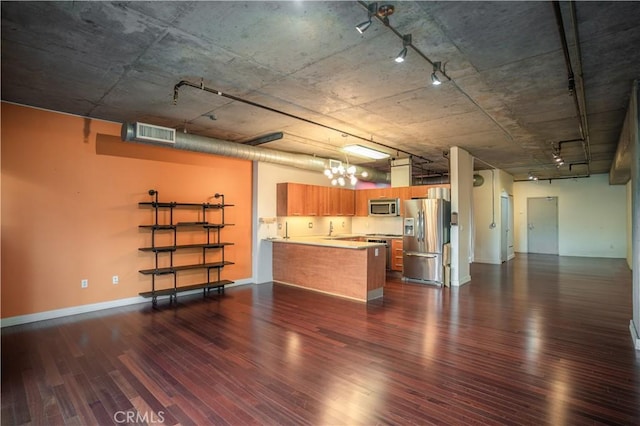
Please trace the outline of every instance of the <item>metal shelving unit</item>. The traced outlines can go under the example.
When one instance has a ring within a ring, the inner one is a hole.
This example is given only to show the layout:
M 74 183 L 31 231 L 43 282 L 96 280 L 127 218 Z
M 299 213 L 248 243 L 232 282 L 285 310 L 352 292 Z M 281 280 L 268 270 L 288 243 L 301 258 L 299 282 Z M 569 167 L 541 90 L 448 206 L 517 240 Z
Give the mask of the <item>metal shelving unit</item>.
M 141 275 L 151 275 L 151 291 L 139 293 L 142 297 L 151 297 L 153 307 L 157 306 L 157 297 L 162 296 L 169 296 L 170 303 L 177 302 L 177 294 L 180 292 L 203 289 L 203 296 L 208 295 L 211 289 L 216 289 L 219 294 L 224 292 L 224 286 L 234 282 L 221 278 L 221 272 L 224 267 L 234 263 L 226 260 L 224 254 L 225 247 L 234 244 L 229 242 L 222 242 L 220 238 L 221 230 L 227 226 L 233 226 L 225 222 L 224 209 L 234 205 L 225 203 L 223 194 L 215 193 L 214 198 L 221 199 L 221 203 L 194 203 L 158 202 L 158 191 L 152 189 L 147 193 L 154 198 L 152 202 L 139 202 L 139 208 L 150 208 L 154 210 L 154 223 L 150 224 L 139 225 L 140 229 L 151 231 L 151 246 L 138 248 L 141 252 L 154 252 L 154 268 L 140 270 Z M 206 281 L 201 283 L 184 285 L 179 285 L 178 272 L 199 269 L 206 269 Z M 202 250 L 201 263 L 175 265 L 174 260 L 174 253 L 184 250 Z M 203 229 L 203 243 L 178 244 L 179 231 Z M 174 223 L 174 209 L 191 209 L 201 213 L 198 221 Z M 173 287 L 157 289 L 155 278 L 162 275 L 173 275 Z M 172 233 L 172 245 L 156 245 L 157 233 L 168 231 Z M 219 210 L 221 221 L 217 223 L 207 222 L 207 213 L 212 210 Z M 217 249 L 221 254 L 221 260 L 212 262 L 207 260 L 208 252 Z M 168 212 L 168 223 L 160 223 L 160 214 L 163 210 Z M 159 267 L 162 258 L 168 258 L 168 266 Z

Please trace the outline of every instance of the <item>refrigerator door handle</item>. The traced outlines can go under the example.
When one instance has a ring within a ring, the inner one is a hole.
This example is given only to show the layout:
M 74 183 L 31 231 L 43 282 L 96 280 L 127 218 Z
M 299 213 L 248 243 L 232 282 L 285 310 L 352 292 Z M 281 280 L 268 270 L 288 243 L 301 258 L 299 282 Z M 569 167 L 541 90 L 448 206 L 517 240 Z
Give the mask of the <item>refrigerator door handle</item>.
M 404 254 L 407 256 L 412 256 L 428 258 L 437 258 L 438 256 L 434 254 L 429 254 L 410 252 L 405 252 Z
M 424 230 L 425 226 L 424 219 L 424 213 L 423 211 L 419 211 L 418 213 L 419 219 L 419 232 L 420 232 L 418 240 L 420 241 L 424 241 Z

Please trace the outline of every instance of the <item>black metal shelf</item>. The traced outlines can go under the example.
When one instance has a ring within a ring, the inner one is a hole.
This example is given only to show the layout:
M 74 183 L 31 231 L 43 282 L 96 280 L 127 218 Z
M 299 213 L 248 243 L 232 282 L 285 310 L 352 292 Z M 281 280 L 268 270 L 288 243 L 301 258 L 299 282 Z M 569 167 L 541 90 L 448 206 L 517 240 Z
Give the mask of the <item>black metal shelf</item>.
M 140 202 L 138 207 L 165 208 L 196 208 L 215 209 L 219 209 L 227 207 L 233 207 L 233 204 L 209 203 L 189 203 L 167 202 Z
M 160 268 L 154 268 L 142 270 L 138 271 L 144 275 L 161 275 L 174 273 L 180 271 L 190 270 L 197 269 L 208 269 L 221 268 L 228 265 L 233 265 L 235 262 L 225 261 L 218 262 L 214 262 L 195 264 L 184 265 L 164 267 Z
M 141 292 L 139 296 L 152 298 L 152 305 L 157 306 L 157 296 L 170 296 L 170 302 L 177 301 L 177 293 L 203 288 L 205 296 L 211 288 L 216 288 L 219 293 L 224 292 L 224 286 L 234 282 L 221 279 L 220 274 L 223 267 L 235 264 L 224 259 L 224 251 L 225 247 L 234 243 L 220 242 L 220 231 L 227 226 L 234 226 L 225 222 L 224 209 L 233 205 L 224 203 L 224 195 L 216 193 L 215 198 L 221 198 L 221 203 L 194 203 L 158 202 L 158 192 L 154 190 L 149 190 L 149 195 L 153 196 L 155 201 L 138 203 L 140 208 L 151 208 L 154 212 L 154 223 L 150 224 L 139 225 L 140 229 L 151 230 L 151 246 L 138 248 L 143 252 L 153 252 L 155 259 L 155 268 L 140 270 L 142 275 L 152 275 L 152 291 Z M 174 252 L 184 249 L 202 249 L 202 263 L 183 265 L 174 265 Z M 205 269 L 208 281 L 204 283 L 178 286 L 178 272 L 197 269 Z M 201 243 L 183 244 L 178 244 L 178 231 L 200 229 L 205 240 Z M 185 221 L 174 223 L 174 211 L 177 207 L 198 210 L 201 214 L 197 221 Z M 172 231 L 173 237 L 173 245 L 156 246 L 156 235 L 157 231 Z M 156 289 L 155 277 L 161 275 L 173 275 L 173 288 Z M 216 209 L 221 211 L 219 224 L 207 221 L 207 210 Z M 207 252 L 215 249 L 220 250 L 222 260 L 214 262 L 206 262 Z M 160 209 L 164 209 L 168 214 L 168 219 L 163 212 L 162 218 L 168 223 L 160 223 Z M 165 259 L 163 263 L 169 263 L 168 267 L 158 267 L 161 258 Z
M 165 296 L 167 295 L 172 296 L 176 294 L 174 293 L 181 292 L 190 291 L 200 289 L 219 289 L 224 287 L 224 285 L 233 284 L 233 281 L 227 280 L 218 280 L 220 281 L 215 281 L 189 285 L 182 286 L 176 289 L 172 288 L 163 289 L 159 290 L 140 293 L 140 296 L 145 297 L 153 297 L 155 292 L 155 296 Z
M 200 248 L 209 249 L 220 248 L 224 246 L 233 245 L 235 243 L 227 242 L 223 242 L 219 243 L 210 243 L 194 244 L 170 246 L 146 247 L 137 249 L 144 252 L 165 252 L 174 251 L 182 249 L 193 249 Z
M 234 226 L 234 224 L 211 223 L 197 222 L 179 222 L 176 224 L 151 224 L 139 225 L 139 228 L 143 229 L 164 230 L 173 230 L 179 228 L 198 228 L 215 229 L 219 229 L 223 228 L 227 226 Z

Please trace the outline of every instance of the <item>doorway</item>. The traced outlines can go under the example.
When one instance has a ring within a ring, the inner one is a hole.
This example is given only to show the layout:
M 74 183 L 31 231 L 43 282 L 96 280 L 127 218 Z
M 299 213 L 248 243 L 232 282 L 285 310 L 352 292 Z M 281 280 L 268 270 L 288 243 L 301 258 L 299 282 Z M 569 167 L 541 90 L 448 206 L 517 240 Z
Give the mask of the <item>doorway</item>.
M 558 255 L 558 197 L 541 197 L 537 198 L 527 198 L 527 205 L 528 231 L 527 233 L 528 247 L 528 253 L 551 254 Z
M 513 236 L 512 227 L 513 229 L 513 197 L 504 193 L 501 196 L 501 237 L 500 258 L 501 262 L 505 262 L 514 257 Z

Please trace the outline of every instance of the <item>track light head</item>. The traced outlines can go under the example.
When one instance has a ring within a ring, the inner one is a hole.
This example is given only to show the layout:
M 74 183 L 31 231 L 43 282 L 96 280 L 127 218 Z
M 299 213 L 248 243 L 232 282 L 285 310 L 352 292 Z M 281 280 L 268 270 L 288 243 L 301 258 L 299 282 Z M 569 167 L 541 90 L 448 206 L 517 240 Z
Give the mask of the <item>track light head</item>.
M 431 79 L 432 85 L 439 85 L 442 83 L 436 73 L 439 72 L 437 71 L 442 72 L 441 67 L 441 62 L 439 61 L 435 61 L 437 62 L 433 62 L 433 71 L 431 75 Z
M 356 26 L 357 31 L 361 34 L 362 34 L 369 28 L 372 23 L 372 17 L 377 14 L 378 4 L 377 2 L 372 2 L 374 3 L 370 3 L 367 7 L 368 13 L 368 17 L 367 21 L 365 21 L 357 25 Z
M 404 62 L 405 59 L 408 51 L 407 47 L 411 45 L 412 39 L 412 38 L 411 34 L 405 34 L 407 35 L 403 35 L 403 48 L 400 52 L 395 59 L 395 62 L 399 63 Z
M 404 47 L 395 59 L 395 62 L 400 63 L 404 62 L 405 59 L 407 54 L 407 49 L 408 48 Z
M 367 30 L 372 23 L 371 19 L 367 20 L 369 21 L 365 21 L 357 25 L 356 28 L 359 33 L 362 34 Z

